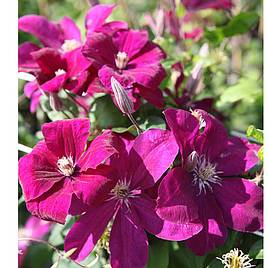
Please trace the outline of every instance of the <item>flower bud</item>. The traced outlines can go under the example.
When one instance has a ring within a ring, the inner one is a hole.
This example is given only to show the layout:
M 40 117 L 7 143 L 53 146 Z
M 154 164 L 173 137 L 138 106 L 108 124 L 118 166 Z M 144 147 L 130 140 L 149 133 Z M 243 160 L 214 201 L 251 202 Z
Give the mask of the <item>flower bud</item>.
M 111 79 L 111 84 L 115 99 L 118 107 L 124 115 L 125 114 L 132 114 L 134 110 L 134 105 L 132 101 L 129 97 L 126 91 L 118 81 L 112 76 Z
M 50 106 L 53 110 L 57 111 L 61 111 L 63 107 L 63 103 L 62 102 L 57 94 L 58 93 L 50 93 L 49 96 L 49 100 Z

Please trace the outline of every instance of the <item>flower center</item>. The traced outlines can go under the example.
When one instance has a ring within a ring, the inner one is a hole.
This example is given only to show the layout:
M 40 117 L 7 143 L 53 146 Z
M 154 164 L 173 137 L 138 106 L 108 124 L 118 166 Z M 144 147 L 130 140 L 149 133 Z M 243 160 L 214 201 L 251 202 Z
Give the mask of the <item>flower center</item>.
M 206 192 L 206 188 L 209 188 L 210 191 L 212 191 L 211 183 L 221 185 L 221 179 L 218 175 L 222 172 L 216 170 L 216 165 L 211 163 L 206 159 L 204 155 L 198 156 L 198 155 L 195 151 L 190 154 L 190 155 L 187 160 L 186 167 L 187 170 L 192 173 L 193 177 L 193 183 L 194 185 L 198 185 L 199 189 L 199 193 L 198 196 L 203 190 L 205 194 Z
M 116 67 L 121 70 L 126 68 L 127 64 L 128 64 L 128 60 L 129 60 L 128 56 L 126 52 L 120 52 L 120 50 L 117 54 L 117 55 L 115 59 Z
M 55 73 L 56 76 L 58 76 L 66 73 L 66 71 L 62 69 L 58 69 Z
M 252 263 L 249 263 L 253 260 L 249 258 L 249 255 L 245 254 L 240 250 L 236 248 L 223 255 L 222 258 L 220 258 L 216 257 L 221 261 L 225 268 L 250 268 L 255 266 L 250 264 Z
M 73 160 L 71 156 L 67 157 L 66 158 L 65 156 L 59 159 L 58 158 L 57 165 L 60 172 L 61 173 L 65 176 L 69 176 L 73 175 L 75 168 L 75 164 L 74 166 Z
M 81 45 L 80 42 L 76 41 L 78 40 L 72 39 L 70 40 L 65 40 L 62 46 L 61 47 L 62 51 L 64 52 L 68 52 L 77 48 Z
M 124 180 L 119 180 L 115 187 L 111 190 L 111 192 L 112 198 L 111 196 L 110 200 L 114 200 L 115 199 L 120 201 L 122 203 L 120 204 L 125 204 L 129 209 L 129 198 L 131 198 L 135 197 L 135 195 L 134 191 L 130 190 L 130 181 L 127 181 L 126 179 Z

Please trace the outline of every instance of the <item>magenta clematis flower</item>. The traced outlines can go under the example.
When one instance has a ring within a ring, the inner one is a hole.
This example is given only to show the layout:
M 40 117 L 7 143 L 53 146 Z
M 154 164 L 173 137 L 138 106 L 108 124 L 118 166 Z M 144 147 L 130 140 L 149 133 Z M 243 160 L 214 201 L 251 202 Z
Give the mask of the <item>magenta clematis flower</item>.
M 212 250 L 217 246 L 223 244 L 227 236 L 227 227 L 242 232 L 252 232 L 263 229 L 263 212 L 262 208 L 263 196 L 263 190 L 248 179 L 240 177 L 257 163 L 256 147 L 238 138 L 229 138 L 225 129 L 219 121 L 207 113 L 201 110 L 196 110 L 191 113 L 183 110 L 167 109 L 165 115 L 168 124 L 176 138 L 181 154 L 181 166 L 175 168 L 168 173 L 159 186 L 157 205 L 157 213 L 161 218 L 175 222 L 180 222 L 182 218 L 199 218 L 203 225 L 202 231 L 185 242 L 197 255 L 202 255 Z
M 161 220 L 155 212 L 155 200 L 149 197 L 144 190 L 151 188 L 157 182 L 173 161 L 178 151 L 178 147 L 174 138 L 170 131 L 155 129 L 144 132 L 134 140 L 125 138 L 118 141 L 119 155 L 113 155 L 110 160 L 110 165 L 113 169 L 113 174 L 110 187 L 110 191 L 106 194 L 106 199 L 100 204 L 89 207 L 87 212 L 75 223 L 65 238 L 65 251 L 76 248 L 76 250 L 71 257 L 79 261 L 84 259 L 91 252 L 103 233 L 109 221 L 113 223 L 110 235 L 109 245 L 111 254 L 110 262 L 113 268 L 140 268 L 145 266 L 148 256 L 148 242 L 145 230 L 161 238 L 184 240 L 199 232 L 203 227 L 192 219 L 184 219 L 179 223 L 175 224 L 171 222 Z
M 80 205 L 81 201 L 88 203 L 99 201 L 105 188 L 105 184 L 109 179 L 107 174 L 108 170 L 107 166 L 100 164 L 117 151 L 112 145 L 113 141 L 113 136 L 111 132 L 107 131 L 95 138 L 86 148 L 90 124 L 88 119 L 72 119 L 52 122 L 43 125 L 42 132 L 44 136 L 44 140 L 39 142 L 33 149 L 31 153 L 21 158 L 19 162 L 19 180 L 22 187 L 27 207 L 32 214 L 44 219 L 64 223 L 67 214 L 79 214 Z
M 183 5 L 189 10 L 194 11 L 202 9 L 231 9 L 233 5 L 231 0 L 182 0 Z
M 48 221 L 45 221 L 33 216 L 30 216 L 27 221 L 24 228 L 20 229 L 19 230 L 19 238 L 29 238 L 40 239 L 48 233 L 51 229 L 53 225 L 53 223 Z M 18 242 L 20 243 L 19 244 L 18 267 L 21 267 L 25 256 L 27 253 L 27 251 L 30 241 L 22 240 Z
M 141 96 L 151 103 L 159 107 L 161 107 L 163 103 L 163 97 L 159 86 L 165 76 L 165 71 L 159 62 L 165 58 L 165 53 L 155 44 L 149 40 L 147 32 L 143 30 L 119 30 L 112 37 L 103 33 L 88 33 L 86 42 L 82 49 L 83 55 L 87 58 L 94 61 L 94 65 L 98 71 L 98 76 L 103 86 L 105 87 L 104 92 L 112 94 L 111 82 L 111 77 L 114 76 L 121 85 L 128 90 L 129 96 L 136 105 L 136 110 L 139 105 L 139 95 Z M 96 88 L 89 88 L 88 92 L 92 95 L 96 92 Z
M 76 94 L 82 94 L 83 91 L 87 91 L 88 86 L 92 84 L 93 88 L 96 84 L 96 73 L 95 69 L 89 69 L 90 61 L 86 60 L 81 54 L 81 48 L 82 42 L 80 30 L 70 17 L 64 17 L 60 22 L 53 22 L 42 16 L 34 15 L 27 15 L 19 18 L 19 30 L 32 34 L 39 39 L 42 44 L 46 49 L 42 48 L 37 45 L 30 42 L 22 43 L 19 47 L 18 57 L 19 69 L 20 72 L 29 72 L 37 75 L 37 81 L 31 82 L 26 84 L 24 90 L 27 97 L 31 99 L 31 104 L 30 108 L 31 112 L 35 112 L 39 104 L 39 100 L 41 95 L 40 86 L 45 83 L 43 91 L 47 92 L 58 91 L 64 85 L 66 89 L 70 90 Z M 128 25 L 124 22 L 116 21 L 105 23 L 105 19 L 110 15 L 115 5 L 97 5 L 90 9 L 86 15 L 85 22 L 87 32 L 102 31 L 110 34 L 120 29 L 127 29 Z M 63 76 L 63 71 L 68 73 Z M 40 67 L 40 56 L 42 61 Z M 67 69 L 69 70 L 69 75 Z
M 88 85 L 93 79 L 89 76 L 90 70 L 91 62 L 84 58 L 81 52 L 80 48 L 78 48 L 63 54 L 52 48 L 43 48 L 31 53 L 31 55 L 35 62 L 37 67 L 33 73 L 36 78 L 36 80 L 30 82 L 25 85 L 24 90 L 25 95 L 32 100 L 30 109 L 33 113 L 39 104 L 39 99 L 42 94 L 43 93 L 55 95 L 63 88 L 80 95 L 87 90 Z

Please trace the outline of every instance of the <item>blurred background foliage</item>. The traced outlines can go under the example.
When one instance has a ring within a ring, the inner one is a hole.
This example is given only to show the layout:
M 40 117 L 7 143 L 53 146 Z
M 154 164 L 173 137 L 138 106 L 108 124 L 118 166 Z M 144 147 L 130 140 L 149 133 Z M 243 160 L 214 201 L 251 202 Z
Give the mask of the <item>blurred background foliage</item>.
M 198 12 L 198 19 L 206 20 L 206 25 L 200 26 L 204 28 L 204 36 L 197 42 L 190 40 L 185 40 L 182 47 L 176 44 L 175 39 L 167 34 L 162 38 L 153 40 L 161 45 L 168 55 L 167 59 L 163 63 L 168 75 L 161 86 L 162 90 L 167 86 L 172 89 L 175 82 L 171 65 L 179 61 L 183 63 L 186 78 L 181 87 L 185 86 L 187 79 L 196 63 L 200 61 L 199 50 L 204 43 L 209 43 L 209 55 L 202 59 L 204 68 L 201 85 L 193 100 L 200 100 L 206 97 L 214 98 L 214 107 L 220 115 L 228 129 L 243 136 L 250 124 L 259 129 L 263 129 L 263 31 L 262 4 L 261 0 L 237 0 L 231 14 L 226 11 L 204 10 Z M 234 247 L 238 247 L 255 259 L 255 263 L 258 268 L 262 267 L 262 240 L 259 235 L 241 233 L 230 231 L 228 240 L 223 247 L 203 257 L 196 256 L 184 247 L 183 243 L 161 241 L 150 236 L 150 260 L 147 267 L 152 268 L 194 268 L 205 267 L 214 268 L 223 266 L 216 258 Z M 83 36 L 85 36 L 84 19 L 85 14 L 90 6 L 88 0 L 19 0 L 19 17 L 28 14 L 39 14 L 56 21 L 67 15 L 73 18 L 79 27 Z M 43 137 L 39 129 L 43 123 L 51 120 L 50 116 L 40 108 L 32 115 L 29 110 L 29 100 L 24 96 L 23 91 L 24 82 L 20 80 L 18 85 L 19 119 L 19 143 L 32 147 Z M 146 28 L 149 32 L 152 39 L 155 39 L 152 31 L 146 26 L 144 14 L 148 13 L 154 16 L 161 1 L 153 0 L 148 1 L 140 0 L 118 0 L 114 1 L 106 0 L 101 0 L 100 3 L 118 3 L 117 7 L 108 20 L 126 20 L 132 28 Z M 109 127 L 121 132 L 131 124 L 120 113 L 113 104 L 109 96 L 100 95 L 95 98 L 93 108 L 90 116 L 93 126 L 99 130 Z M 52 265 L 56 257 L 52 250 L 44 245 L 34 244 L 30 249 L 24 262 L 24 268 L 44 268 Z M 164 127 L 164 122 L 160 111 L 148 104 L 143 104 L 135 115 L 144 130 L 153 127 Z M 63 238 L 69 227 L 57 225 L 50 235 L 50 241 L 63 250 Z M 19 227 L 23 226 L 29 215 L 24 202 L 20 202 L 19 209 Z M 19 31 L 19 43 L 29 41 L 38 42 L 35 38 L 28 34 Z M 186 11 L 181 5 L 177 5 L 176 14 L 181 18 L 185 15 Z M 67 261 L 62 261 L 58 267 L 63 268 L 78 267 Z M 198 22 L 183 26 L 187 30 L 192 29 Z M 94 267 L 105 267 L 101 258 Z M 181 108 L 170 103 L 169 96 L 165 96 L 166 103 Z M 95 256 L 90 256 L 86 263 L 92 260 Z M 23 195 L 19 187 L 19 198 Z

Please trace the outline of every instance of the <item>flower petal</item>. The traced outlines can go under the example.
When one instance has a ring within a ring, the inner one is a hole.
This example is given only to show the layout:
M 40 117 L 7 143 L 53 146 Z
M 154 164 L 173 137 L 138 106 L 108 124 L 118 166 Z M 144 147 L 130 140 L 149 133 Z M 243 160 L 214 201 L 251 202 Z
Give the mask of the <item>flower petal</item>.
M 111 37 L 102 33 L 98 33 L 94 32 L 87 35 L 87 39 L 84 46 L 82 48 L 82 53 L 87 59 L 91 59 L 96 61 L 97 64 L 101 66 L 105 64 L 109 64 L 113 66 L 115 65 L 114 55 L 118 54 L 117 53 L 116 48 L 115 48 L 113 43 Z
M 234 178 L 227 178 L 221 181 L 222 186 L 216 185 L 213 189 L 216 198 L 222 209 L 225 222 L 228 227 L 238 231 L 245 232 L 252 232 L 263 229 L 263 190 L 254 183 L 246 179 Z
M 139 219 L 141 224 L 145 230 L 155 235 L 160 238 L 168 240 L 179 241 L 187 239 L 198 233 L 202 228 L 202 224 L 192 223 L 188 221 L 175 223 L 166 220 L 160 219 L 156 212 L 156 201 L 146 196 L 142 196 L 141 198 L 135 198 L 131 201 L 132 209 L 134 208 Z
M 74 248 L 77 250 L 71 255 L 71 258 L 80 261 L 86 258 L 93 249 L 103 233 L 108 223 L 111 219 L 115 211 L 115 204 L 112 202 L 106 202 L 99 206 L 94 207 L 90 207 L 86 214 L 82 215 L 78 221 L 74 224 L 69 232 L 66 237 L 64 243 L 64 248 L 66 252 Z
M 85 19 L 85 26 L 87 30 L 87 32 L 93 32 L 95 31 L 104 24 L 105 21 L 111 13 L 114 8 L 117 5 L 113 4 L 100 4 L 93 6 L 87 13 Z
M 18 46 L 18 64 L 20 69 L 25 69 L 23 68 L 30 69 L 38 69 L 39 67 L 37 63 L 34 60 L 31 55 L 31 52 L 37 51 L 41 48 L 36 45 L 30 42 L 25 42 Z
M 60 223 L 64 224 L 70 208 L 73 192 L 71 181 L 67 180 L 62 180 L 54 185 L 50 190 L 38 198 L 30 201 L 26 203 L 28 209 L 32 214 L 37 216 L 45 220 L 51 220 Z
M 222 171 L 224 176 L 238 176 L 243 174 L 248 171 L 258 163 L 259 159 L 257 153 L 260 147 L 255 144 L 251 144 L 247 141 L 236 137 L 231 137 L 233 138 L 229 138 L 227 148 L 214 160 L 217 165 L 217 170 Z
M 61 33 L 59 29 L 56 24 L 51 22 L 44 17 L 43 16 L 35 15 L 27 15 L 22 17 L 18 19 L 19 27 L 18 25 L 19 30 L 29 33 L 33 35 L 39 39 L 43 44 L 45 46 L 51 47 L 54 48 L 60 48 L 62 41 L 60 38 Z
M 135 139 L 132 149 L 130 151 L 128 160 L 129 164 L 128 171 L 128 177 L 131 178 L 131 185 L 132 189 L 138 188 L 143 189 L 153 186 L 156 181 L 160 178 L 173 162 L 178 152 L 178 147 L 174 137 L 170 131 L 166 130 L 155 129 L 151 129 L 144 132 Z
M 162 108 L 164 103 L 164 100 L 162 92 L 159 88 L 146 88 L 140 85 L 137 85 L 137 89 L 138 89 L 140 95 L 146 100 L 150 103 L 159 108 Z
M 202 154 L 206 155 L 209 160 L 214 160 L 215 156 L 216 157 L 226 149 L 228 141 L 228 136 L 227 131 L 221 122 L 217 119 L 208 113 L 202 110 L 194 110 L 196 111 L 202 115 L 203 120 L 204 120 L 206 125 L 204 131 L 196 138 L 195 145 L 196 150 L 199 155 L 203 155 Z
M 96 169 L 89 169 L 85 172 L 79 173 L 74 179 L 73 185 L 74 191 L 77 197 L 82 200 L 85 204 L 92 205 L 96 205 L 104 201 L 110 197 L 108 195 L 114 187 L 117 181 L 113 179 L 114 175 L 111 168 L 107 166 L 103 165 L 99 165 Z
M 31 53 L 31 54 L 33 58 L 38 64 L 42 71 L 45 75 L 54 76 L 55 76 L 55 72 L 61 69 L 65 70 L 66 68 L 66 64 L 60 53 L 56 50 L 52 48 L 43 48 L 36 51 Z
M 149 40 L 147 31 L 141 30 L 123 30 L 116 32 L 113 36 L 113 42 L 118 51 L 123 52 L 127 54 L 130 61 L 136 54 L 140 52 L 140 51 L 146 44 Z
M 187 246 L 197 255 L 203 255 L 221 245 L 223 245 L 227 237 L 227 231 L 223 217 L 222 212 L 213 195 L 207 192 L 206 195 L 200 196 L 199 205 L 200 216 L 202 217 L 203 221 L 203 229 L 196 235 L 186 241 Z
M 64 84 L 66 80 L 66 74 L 61 74 L 63 75 L 58 75 L 49 80 L 41 85 L 40 86 L 41 89 L 45 92 L 52 93 L 56 93 L 60 91 L 62 89 Z
M 76 163 L 83 152 L 89 135 L 89 131 L 90 125 L 89 119 L 71 119 L 69 120 L 62 120 L 44 124 L 42 127 L 42 131 L 45 138 L 46 144 L 49 149 L 58 157 L 60 158 L 64 156 L 66 157 L 70 156 L 74 157 L 74 163 Z
M 81 34 L 79 29 L 75 23 L 70 17 L 64 16 L 59 23 L 60 26 L 62 30 L 63 34 L 63 39 L 66 40 L 76 40 L 79 42 L 81 42 Z
M 108 35 L 112 35 L 116 32 L 120 30 L 124 30 L 128 29 L 128 25 L 127 22 L 123 21 L 112 21 L 104 24 L 95 31 L 104 33 Z
M 170 108 L 164 111 L 165 116 L 167 123 L 174 135 L 179 146 L 181 155 L 183 160 L 185 161 L 188 155 L 192 152 L 193 148 L 193 140 L 198 133 L 199 131 L 199 123 L 197 119 L 188 112 L 183 110 L 179 110 Z
M 80 168 L 81 171 L 87 170 L 89 168 L 95 168 L 102 163 L 108 158 L 115 153 L 117 153 L 117 149 L 113 146 L 117 146 L 113 143 L 117 142 L 117 138 L 111 131 L 107 130 L 100 135 L 95 138 L 90 144 L 85 152 L 79 160 L 78 164 Z
M 198 210 L 198 206 L 196 205 L 194 193 L 194 188 L 191 183 L 191 179 L 187 173 L 180 167 L 176 167 L 169 172 L 164 178 L 160 184 L 158 191 L 157 208 L 157 212 L 159 216 L 163 219 L 173 222 L 182 223 L 195 223 L 199 224 L 200 223 Z
M 233 5 L 231 0 L 201 0 L 197 1 L 189 0 L 182 0 L 183 5 L 189 10 L 192 11 L 196 11 L 196 10 L 212 8 L 213 9 L 230 9 Z
M 135 221 L 130 213 L 129 214 L 126 208 L 124 209 L 120 209 L 117 214 L 112 228 L 110 239 L 111 265 L 114 268 L 119 268 L 123 267 L 132 268 L 142 268 L 146 265 L 148 257 L 148 243 L 146 234 L 142 227 L 138 224 Z
M 62 179 L 62 175 L 58 172 L 56 167 L 57 159 L 48 149 L 43 140 L 34 147 L 32 152 L 29 154 L 20 158 L 19 165 L 19 179 L 24 195 L 26 202 L 36 198 L 47 192 L 56 182 Z

